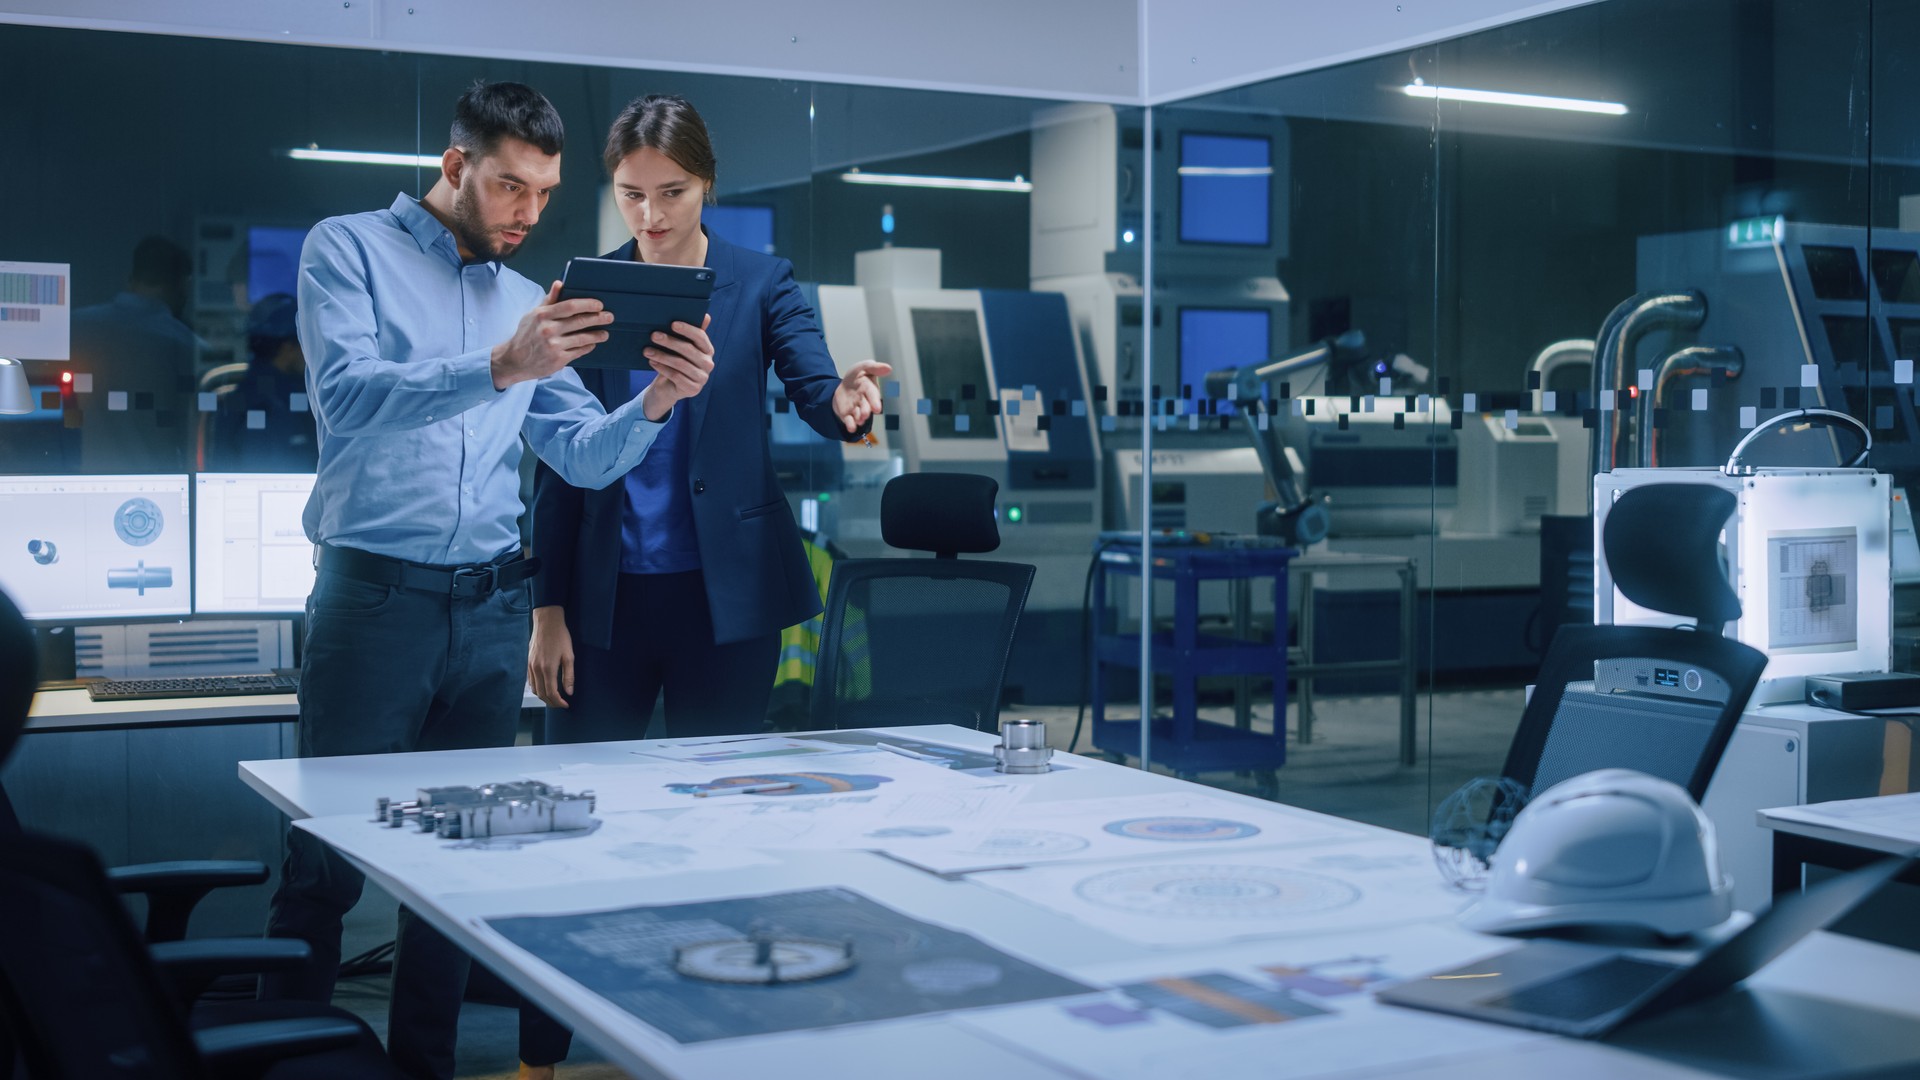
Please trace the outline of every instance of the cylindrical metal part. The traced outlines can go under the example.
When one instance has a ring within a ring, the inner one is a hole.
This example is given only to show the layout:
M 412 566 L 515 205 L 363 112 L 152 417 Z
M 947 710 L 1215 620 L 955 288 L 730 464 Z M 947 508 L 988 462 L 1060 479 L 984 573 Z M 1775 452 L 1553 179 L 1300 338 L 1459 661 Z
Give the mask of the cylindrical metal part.
M 1053 751 L 1047 744 L 1044 721 L 1018 719 L 1005 721 L 1002 726 L 1002 743 L 994 747 L 997 771 L 1016 774 L 1036 774 L 1050 771 L 1050 761 Z

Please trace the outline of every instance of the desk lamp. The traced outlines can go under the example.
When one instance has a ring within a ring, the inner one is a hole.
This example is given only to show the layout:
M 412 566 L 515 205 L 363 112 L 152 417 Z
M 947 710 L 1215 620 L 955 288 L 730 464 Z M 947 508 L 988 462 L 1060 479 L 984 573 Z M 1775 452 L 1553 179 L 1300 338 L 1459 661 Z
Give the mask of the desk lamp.
M 23 365 L 18 360 L 0 357 L 0 414 L 22 415 L 34 412 L 36 408 Z

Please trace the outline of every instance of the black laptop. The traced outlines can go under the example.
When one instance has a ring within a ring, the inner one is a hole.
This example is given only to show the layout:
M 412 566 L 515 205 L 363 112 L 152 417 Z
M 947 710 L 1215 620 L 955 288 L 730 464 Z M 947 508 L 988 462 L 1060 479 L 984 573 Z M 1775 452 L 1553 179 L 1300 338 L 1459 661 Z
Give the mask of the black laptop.
M 1384 1002 L 1578 1037 L 1602 1037 L 1630 1019 L 1654 1015 L 1712 996 L 1746 979 L 1808 934 L 1834 923 L 1914 863 L 1908 858 L 1889 858 L 1825 881 L 1801 893 L 1784 896 L 1742 930 L 1685 964 L 1659 962 L 1626 955 L 1618 948 L 1561 941 L 1534 941 L 1484 960 L 1389 987 L 1376 995 Z

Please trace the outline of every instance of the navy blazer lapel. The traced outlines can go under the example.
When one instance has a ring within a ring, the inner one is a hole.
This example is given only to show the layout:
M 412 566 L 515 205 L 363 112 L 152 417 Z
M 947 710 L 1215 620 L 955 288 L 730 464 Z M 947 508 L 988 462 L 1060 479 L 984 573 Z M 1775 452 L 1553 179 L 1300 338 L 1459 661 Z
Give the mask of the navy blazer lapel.
M 709 307 L 712 329 L 718 333 L 712 340 L 716 359 L 716 368 L 702 392 L 686 404 L 689 410 L 687 418 L 690 424 L 688 446 L 697 447 L 700 434 L 721 373 L 718 368 L 719 358 L 728 353 L 725 342 L 740 330 L 738 299 L 743 292 L 735 287 L 738 280 L 733 246 L 702 227 L 708 238 L 707 267 L 714 271 L 715 283 Z

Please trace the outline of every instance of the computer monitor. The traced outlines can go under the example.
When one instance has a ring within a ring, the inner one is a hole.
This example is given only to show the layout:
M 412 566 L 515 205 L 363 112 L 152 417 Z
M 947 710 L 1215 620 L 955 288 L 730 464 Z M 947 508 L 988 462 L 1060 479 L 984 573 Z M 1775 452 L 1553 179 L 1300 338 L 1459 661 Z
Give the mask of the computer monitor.
M 51 625 L 181 618 L 191 613 L 192 584 L 188 476 L 180 475 L 64 476 L 0 476 L 0 584 L 31 622 Z
M 314 581 L 313 546 L 305 534 L 302 517 L 316 477 L 312 474 L 246 474 L 202 473 L 194 477 L 195 574 L 194 611 L 201 615 L 246 615 L 302 612 Z
M 731 243 L 750 250 L 767 254 L 775 254 L 775 211 L 772 206 L 747 204 L 720 204 L 702 209 L 702 223 L 709 229 Z
M 1182 132 L 1179 141 L 1179 239 L 1182 243 L 1266 247 L 1272 242 L 1273 172 L 1274 165 L 1271 139 L 1260 136 Z
M 256 226 L 248 228 L 248 303 L 257 303 L 266 296 L 281 293 L 291 295 L 296 293 L 298 262 L 308 229 L 270 226 Z
M 1234 368 L 1271 359 L 1272 311 L 1265 308 L 1214 308 L 1182 307 L 1178 314 L 1180 384 L 1183 389 L 1190 388 L 1194 399 L 1208 397 L 1204 384 L 1207 373 L 1224 368 Z M 1237 411 L 1232 400 L 1221 400 L 1218 406 L 1221 415 L 1234 415 Z
M 913 308 L 910 315 L 923 395 L 936 404 L 928 418 L 930 439 L 998 440 L 1000 430 L 985 405 L 993 397 L 978 312 L 974 309 Z M 943 413 L 940 403 L 951 403 Z

